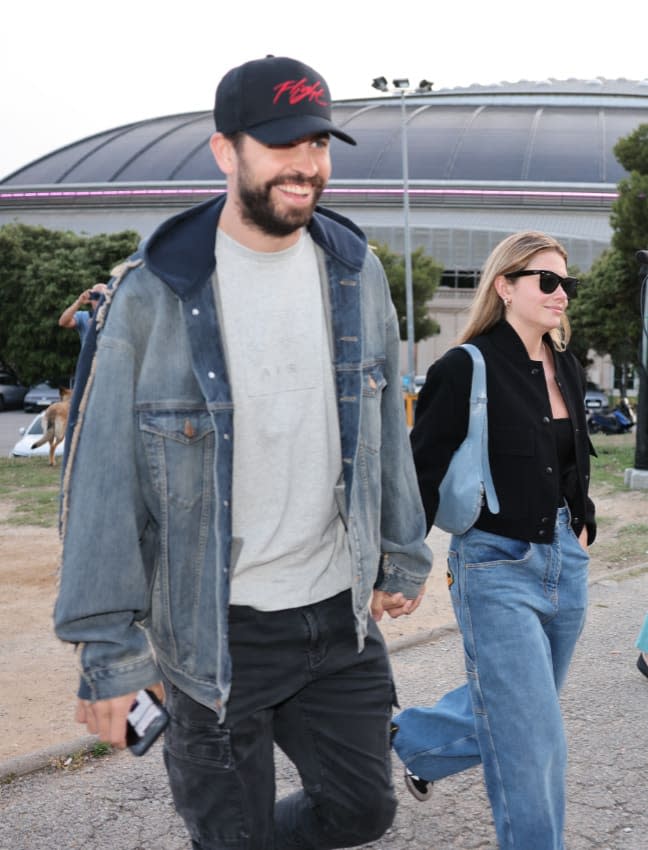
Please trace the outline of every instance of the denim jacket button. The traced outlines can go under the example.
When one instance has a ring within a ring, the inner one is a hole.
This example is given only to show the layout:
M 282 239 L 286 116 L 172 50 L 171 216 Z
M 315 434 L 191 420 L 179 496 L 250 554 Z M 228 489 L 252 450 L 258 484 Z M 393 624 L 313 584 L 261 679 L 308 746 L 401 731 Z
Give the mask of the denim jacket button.
M 193 316 L 196 316 L 200 314 L 200 310 L 197 308 L 193 308 L 191 312 Z
M 208 377 L 211 379 L 214 379 L 216 376 L 214 372 L 213 371 L 209 371 L 208 373 Z
M 553 468 L 549 466 L 545 470 L 547 474 L 551 474 L 553 472 Z

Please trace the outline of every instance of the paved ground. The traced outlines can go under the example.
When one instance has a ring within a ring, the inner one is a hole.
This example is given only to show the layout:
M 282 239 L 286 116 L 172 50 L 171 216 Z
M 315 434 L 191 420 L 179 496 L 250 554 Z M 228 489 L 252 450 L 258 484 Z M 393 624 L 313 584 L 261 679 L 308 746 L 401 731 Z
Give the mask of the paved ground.
M 648 596 L 648 564 L 640 575 L 629 574 L 592 585 L 589 618 L 562 700 L 570 744 L 567 850 L 645 850 L 648 846 L 648 812 L 646 804 L 647 759 L 643 744 L 648 698 L 648 681 L 636 670 L 634 640 L 646 612 Z M 19 777 L 0 786 L 0 850 L 189 850 L 184 828 L 172 809 L 158 746 L 141 760 L 123 752 L 92 763 L 81 770 L 47 769 Z M 393 828 L 379 841 L 367 846 L 379 850 L 494 850 L 496 844 L 479 768 L 437 783 L 432 800 L 421 805 L 407 794 L 402 785 L 399 764 L 393 764 L 399 795 L 399 810 Z M 459 637 L 455 629 L 444 629 L 432 640 L 393 648 L 392 659 L 402 705 L 429 703 L 463 679 Z M 290 764 L 278 753 L 277 766 L 279 795 L 294 787 L 296 779 Z

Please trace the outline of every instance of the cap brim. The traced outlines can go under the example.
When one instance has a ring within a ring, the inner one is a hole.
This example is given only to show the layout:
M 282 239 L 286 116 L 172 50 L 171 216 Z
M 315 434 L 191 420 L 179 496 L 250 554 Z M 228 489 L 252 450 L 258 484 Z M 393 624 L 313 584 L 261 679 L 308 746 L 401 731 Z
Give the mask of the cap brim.
M 297 117 L 288 117 L 247 128 L 243 131 L 264 144 L 288 144 L 311 135 L 321 133 L 329 133 L 347 144 L 356 145 L 356 141 L 351 137 L 325 118 L 318 116 L 301 116 Z

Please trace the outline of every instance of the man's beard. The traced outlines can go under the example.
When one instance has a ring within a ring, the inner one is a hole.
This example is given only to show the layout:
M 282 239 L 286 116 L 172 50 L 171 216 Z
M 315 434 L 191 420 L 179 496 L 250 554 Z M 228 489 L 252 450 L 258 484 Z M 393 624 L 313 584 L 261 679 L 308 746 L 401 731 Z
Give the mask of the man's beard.
M 247 169 L 242 168 L 239 174 L 238 190 L 240 211 L 243 220 L 257 228 L 267 235 L 279 237 L 288 236 L 300 228 L 308 224 L 324 187 L 324 182 L 320 177 L 308 178 L 298 175 L 276 178 L 258 187 L 254 187 L 248 177 Z M 286 183 L 313 187 L 314 193 L 312 203 L 305 209 L 291 209 L 281 212 L 276 209 L 271 199 L 272 188 Z

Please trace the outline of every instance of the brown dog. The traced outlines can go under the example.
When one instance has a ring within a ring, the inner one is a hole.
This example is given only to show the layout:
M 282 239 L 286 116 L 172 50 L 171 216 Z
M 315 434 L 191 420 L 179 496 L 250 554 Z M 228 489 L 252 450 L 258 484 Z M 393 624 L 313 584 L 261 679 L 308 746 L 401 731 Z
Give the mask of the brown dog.
M 32 445 L 32 450 L 49 442 L 49 466 L 55 466 L 55 451 L 57 446 L 63 441 L 65 434 L 69 412 L 71 393 L 70 389 L 60 388 L 61 401 L 50 404 L 43 414 L 44 429 L 42 437 Z

